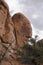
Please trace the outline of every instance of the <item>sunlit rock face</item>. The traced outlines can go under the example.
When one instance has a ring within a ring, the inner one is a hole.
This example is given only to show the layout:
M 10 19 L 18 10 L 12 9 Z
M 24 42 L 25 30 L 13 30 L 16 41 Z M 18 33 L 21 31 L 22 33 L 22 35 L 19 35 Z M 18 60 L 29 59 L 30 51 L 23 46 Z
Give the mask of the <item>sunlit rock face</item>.
M 1 0 L 0 2 L 0 37 L 3 33 L 4 35 L 4 28 L 7 17 L 7 10 L 6 7 L 8 6 L 4 7 L 5 6 Z
M 2 0 L 0 2 L 0 37 L 1 39 L 2 37 L 4 42 L 8 42 L 11 43 L 11 39 L 14 39 L 12 38 L 16 39 L 15 38 L 13 32 L 13 24 L 10 16 L 8 7 L 6 3 Z
M 32 35 L 32 30 L 30 22 L 23 14 L 19 13 L 15 14 L 12 18 L 14 25 L 14 26 L 16 33 L 18 45 L 19 47 L 23 47 L 25 40 L 31 37 Z
M 7 4 L 2 0 L 0 0 L 0 65 L 25 65 L 25 64 L 23 64 L 18 61 L 17 62 L 17 58 L 21 57 L 20 58 L 22 57 L 18 56 L 17 54 L 17 50 L 19 47 L 23 47 L 23 46 L 25 42 L 23 42 L 32 36 L 32 30 L 31 25 L 29 21 L 24 15 L 20 13 L 16 14 L 11 18 L 9 11 L 9 8 Z M 27 63 L 26 65 L 29 65 Z
M 10 54 L 9 56 L 10 52 L 9 51 L 13 52 L 11 51 L 13 47 L 14 49 L 15 47 L 15 36 L 13 32 L 14 30 L 12 21 L 9 13 L 9 9 L 7 4 L 2 0 L 0 0 L 0 64 L 2 65 L 4 65 L 4 63 L 2 64 L 2 61 L 7 59 L 10 60 L 7 58 L 10 58 Z

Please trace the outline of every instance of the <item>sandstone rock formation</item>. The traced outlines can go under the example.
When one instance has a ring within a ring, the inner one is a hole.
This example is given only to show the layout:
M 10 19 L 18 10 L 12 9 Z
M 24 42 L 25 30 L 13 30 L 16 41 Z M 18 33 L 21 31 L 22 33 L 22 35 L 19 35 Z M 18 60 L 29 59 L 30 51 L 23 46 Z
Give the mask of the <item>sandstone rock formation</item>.
M 8 59 L 9 53 L 8 52 L 9 52 L 9 50 L 12 50 L 10 49 L 11 47 L 10 47 L 11 45 L 14 47 L 15 47 L 14 45 L 15 45 L 15 36 L 14 36 L 13 30 L 14 31 L 13 24 L 9 13 L 9 8 L 8 8 L 8 5 L 3 0 L 0 0 L 0 64 L 4 58 L 4 57 L 7 57 Z M 7 55 L 8 54 L 8 55 Z
M 16 35 L 17 43 L 19 47 L 23 47 L 25 42 L 28 41 L 26 40 L 32 36 L 32 30 L 30 22 L 23 14 L 19 13 L 18 13 L 16 14 L 12 17 L 12 19 L 14 24 L 14 28 L 16 32 Z
M 11 19 L 10 13 L 9 13 L 9 8 L 7 4 L 3 0 L 0 0 L 0 65 L 25 65 L 25 64 L 20 63 L 19 61 L 17 61 L 17 59 L 19 56 L 16 54 L 17 53 L 17 50 L 19 47 L 23 47 L 24 43 L 25 40 L 27 40 L 27 38 L 30 38 L 32 36 L 32 28 L 31 28 L 30 22 L 28 21 L 28 19 L 22 14 L 19 13 L 14 15 Z M 20 57 L 20 58 L 22 58 Z M 26 65 L 27 65 L 27 64 Z

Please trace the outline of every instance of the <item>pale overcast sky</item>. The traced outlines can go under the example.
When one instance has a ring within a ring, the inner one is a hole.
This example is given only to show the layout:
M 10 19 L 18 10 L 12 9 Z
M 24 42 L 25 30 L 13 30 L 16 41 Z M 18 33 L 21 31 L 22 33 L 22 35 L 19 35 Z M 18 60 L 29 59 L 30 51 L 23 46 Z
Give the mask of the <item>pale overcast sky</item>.
M 13 15 L 14 14 L 18 12 L 22 12 L 30 21 L 32 25 L 33 32 L 33 36 L 37 35 L 35 34 L 39 35 L 39 38 L 43 38 L 43 0 L 5 0 L 8 4 L 9 5 L 9 9 L 12 17 Z

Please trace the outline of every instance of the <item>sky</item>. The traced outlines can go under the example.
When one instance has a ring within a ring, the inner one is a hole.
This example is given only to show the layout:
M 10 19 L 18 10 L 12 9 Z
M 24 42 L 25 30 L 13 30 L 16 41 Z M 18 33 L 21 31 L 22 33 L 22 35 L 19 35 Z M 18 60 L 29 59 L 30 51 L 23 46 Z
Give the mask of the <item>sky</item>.
M 29 19 L 32 26 L 32 36 L 34 37 L 36 35 L 40 36 L 38 38 L 38 39 L 42 39 L 43 37 L 43 0 L 5 0 L 8 5 L 9 5 L 9 10 L 12 17 L 15 13 L 21 12 L 22 13 Z

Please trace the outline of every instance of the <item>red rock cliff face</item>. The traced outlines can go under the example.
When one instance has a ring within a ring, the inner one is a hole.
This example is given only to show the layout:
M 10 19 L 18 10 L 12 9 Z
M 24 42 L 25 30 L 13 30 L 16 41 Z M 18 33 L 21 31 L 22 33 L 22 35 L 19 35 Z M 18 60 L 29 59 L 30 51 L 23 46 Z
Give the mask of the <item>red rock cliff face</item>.
M 8 5 L 2 0 L 0 0 L 0 65 L 25 65 L 25 64 L 23 64 L 18 61 L 17 62 L 18 55 L 17 57 L 16 52 L 17 48 L 22 47 L 23 47 L 24 43 L 24 42 L 26 39 L 31 37 L 32 35 L 32 30 L 31 25 L 29 21 L 24 15 L 20 13 L 16 14 L 11 18 L 9 11 Z M 27 63 L 26 65 L 29 65 Z

